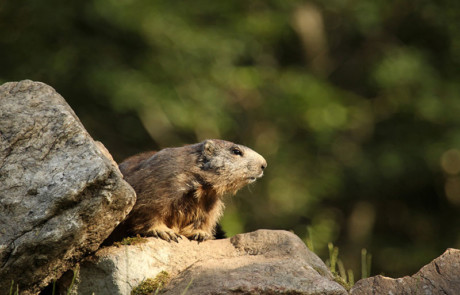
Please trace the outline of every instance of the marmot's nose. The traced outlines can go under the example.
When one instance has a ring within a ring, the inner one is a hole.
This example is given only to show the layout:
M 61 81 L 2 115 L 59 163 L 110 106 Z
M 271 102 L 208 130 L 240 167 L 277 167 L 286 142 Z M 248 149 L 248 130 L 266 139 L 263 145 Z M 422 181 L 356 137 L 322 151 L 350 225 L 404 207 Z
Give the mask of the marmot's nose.
M 267 162 L 264 160 L 261 166 L 261 169 L 264 170 L 267 166 Z

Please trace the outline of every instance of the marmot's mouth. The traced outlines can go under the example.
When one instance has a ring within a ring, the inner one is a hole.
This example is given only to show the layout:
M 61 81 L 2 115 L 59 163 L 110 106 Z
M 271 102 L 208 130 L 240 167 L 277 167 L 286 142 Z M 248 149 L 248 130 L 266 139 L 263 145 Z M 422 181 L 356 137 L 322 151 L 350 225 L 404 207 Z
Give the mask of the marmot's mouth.
M 249 183 L 255 182 L 257 179 L 262 177 L 263 176 L 263 172 L 261 173 L 257 176 L 249 177 L 248 178 Z

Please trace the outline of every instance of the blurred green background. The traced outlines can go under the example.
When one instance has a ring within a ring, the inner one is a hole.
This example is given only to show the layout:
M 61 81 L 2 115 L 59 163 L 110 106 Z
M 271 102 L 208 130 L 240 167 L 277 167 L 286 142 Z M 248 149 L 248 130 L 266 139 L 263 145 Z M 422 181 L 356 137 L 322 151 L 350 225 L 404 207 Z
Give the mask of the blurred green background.
M 327 259 L 327 243 L 332 242 L 340 247 L 340 255 L 346 267 L 354 269 L 358 277 L 361 247 L 373 254 L 372 273 L 399 276 L 413 273 L 450 247 L 460 247 L 460 1 L 358 0 L 294 1 L 279 0 L 263 1 L 172 1 L 130 0 L 49 1 L 23 0 L 0 2 L 0 82 L 30 79 L 47 83 L 66 98 L 92 136 L 104 143 L 117 161 L 141 151 L 197 142 L 207 138 L 222 138 L 252 147 L 266 158 L 269 164 L 264 179 L 226 200 L 227 206 L 222 224 L 230 235 L 262 228 L 292 230 L 304 240 L 312 239 L 317 254 Z

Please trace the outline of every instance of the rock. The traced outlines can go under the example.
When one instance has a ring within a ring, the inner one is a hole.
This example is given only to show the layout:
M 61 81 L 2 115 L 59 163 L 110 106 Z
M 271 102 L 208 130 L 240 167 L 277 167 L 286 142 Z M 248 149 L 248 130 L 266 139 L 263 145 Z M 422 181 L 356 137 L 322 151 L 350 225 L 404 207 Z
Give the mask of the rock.
M 108 154 L 101 145 L 94 142 L 72 110 L 61 96 L 44 83 L 26 81 L 5 83 L 0 88 L 0 291 L 9 290 L 13 280 L 19 287 L 21 294 L 34 294 L 71 267 L 85 255 L 96 250 L 113 229 L 127 214 L 135 202 L 135 194 L 132 188 L 123 180 L 115 162 L 103 154 Z
M 382 276 L 381 275 L 360 280 L 355 285 L 351 290 L 351 295 L 378 294 L 433 294 L 455 295 L 460 293 L 460 250 L 452 249 L 448 249 L 447 251 L 427 265 L 420 269 L 421 270 L 412 276 L 407 276 L 402 278 L 394 279 Z
M 294 234 L 284 231 L 260 230 L 255 232 L 237 235 L 230 239 L 212 240 L 200 243 L 183 239 L 176 243 L 154 238 L 146 238 L 144 243 L 135 245 L 106 247 L 96 252 L 94 256 L 81 263 L 78 283 L 73 290 L 73 294 L 129 294 L 133 288 L 146 279 L 155 277 L 165 270 L 172 279 L 161 294 L 181 294 L 188 288 L 187 294 L 348 294 L 341 285 L 333 281 L 333 277 L 326 266 L 315 254 L 308 250 L 304 243 Z

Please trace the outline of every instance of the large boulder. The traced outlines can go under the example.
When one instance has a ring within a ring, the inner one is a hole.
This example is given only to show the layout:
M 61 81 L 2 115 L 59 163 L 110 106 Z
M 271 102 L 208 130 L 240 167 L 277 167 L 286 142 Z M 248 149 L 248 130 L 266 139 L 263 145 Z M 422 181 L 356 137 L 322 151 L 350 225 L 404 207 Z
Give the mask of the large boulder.
M 101 144 L 95 143 L 72 110 L 61 96 L 52 88 L 42 83 L 29 81 L 5 83 L 0 88 L 0 291 L 9 290 L 13 280 L 15 288 L 18 284 L 21 294 L 34 294 L 71 267 L 85 255 L 96 250 L 113 229 L 127 214 L 135 202 L 135 192 L 123 179 L 116 165 Z
M 351 290 L 351 295 L 384 294 L 430 294 L 455 295 L 460 294 L 460 250 L 454 249 L 448 249 L 447 251 L 427 265 L 422 268 L 414 275 L 396 279 L 386 277 L 381 275 L 360 280 L 355 285 Z
M 130 294 L 132 289 L 142 282 L 155 278 L 162 273 L 167 272 L 170 280 L 161 294 L 182 294 L 186 289 L 188 294 L 334 294 L 347 294 L 346 290 L 333 280 L 333 276 L 325 265 L 315 254 L 308 250 L 304 243 L 295 235 L 286 231 L 259 230 L 255 232 L 237 235 L 230 239 L 212 240 L 200 243 L 183 239 L 176 243 L 154 238 L 148 238 L 135 245 L 104 247 L 80 264 L 80 271 L 71 294 L 93 294 L 103 295 Z M 68 289 L 64 282 L 63 291 Z

